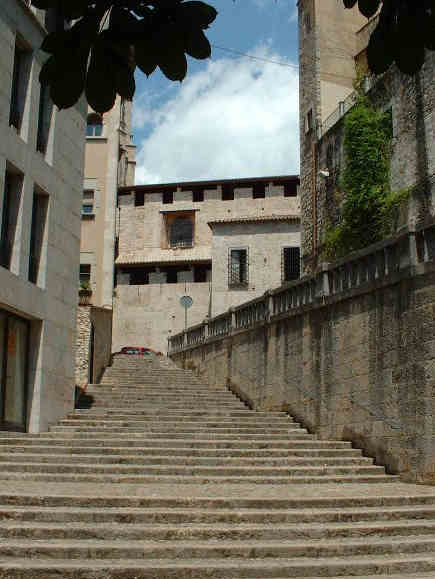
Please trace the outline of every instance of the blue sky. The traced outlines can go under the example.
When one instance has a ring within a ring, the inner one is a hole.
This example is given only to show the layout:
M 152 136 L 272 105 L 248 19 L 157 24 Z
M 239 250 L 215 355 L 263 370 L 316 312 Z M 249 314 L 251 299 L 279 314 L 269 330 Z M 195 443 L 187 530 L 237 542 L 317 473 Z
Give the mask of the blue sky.
M 299 172 L 297 33 L 296 0 L 208 0 L 220 13 L 206 33 L 212 45 L 212 60 L 203 61 L 189 60 L 188 75 L 182 84 L 169 82 L 158 70 L 148 78 L 140 72 L 136 75 L 137 87 L 134 101 L 133 124 L 134 141 L 137 146 L 137 183 L 159 183 L 188 180 L 251 177 L 266 175 L 294 174 Z M 222 47 L 256 56 L 258 60 L 251 59 L 216 48 Z

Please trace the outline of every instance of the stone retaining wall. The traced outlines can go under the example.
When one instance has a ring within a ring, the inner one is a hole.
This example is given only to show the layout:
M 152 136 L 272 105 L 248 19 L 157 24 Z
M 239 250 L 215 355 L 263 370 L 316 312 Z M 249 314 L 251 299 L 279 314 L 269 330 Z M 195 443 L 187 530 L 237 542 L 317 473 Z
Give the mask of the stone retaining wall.
M 284 314 L 275 315 L 246 329 L 235 328 L 225 336 L 208 338 L 205 342 L 185 347 L 170 356 L 178 365 L 195 370 L 213 385 L 227 385 L 254 408 L 260 410 L 285 410 L 322 439 L 331 438 L 352 441 L 356 447 L 361 448 L 379 464 L 384 464 L 390 473 L 399 473 L 404 481 L 435 484 L 434 399 L 435 369 L 435 265 L 432 261 L 405 268 L 388 276 L 294 308 Z

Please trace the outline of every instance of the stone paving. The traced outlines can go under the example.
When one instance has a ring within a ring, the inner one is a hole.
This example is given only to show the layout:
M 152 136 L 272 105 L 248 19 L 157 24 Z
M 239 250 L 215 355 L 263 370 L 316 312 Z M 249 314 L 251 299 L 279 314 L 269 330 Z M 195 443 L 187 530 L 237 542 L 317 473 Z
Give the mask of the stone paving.
M 190 373 L 177 369 L 168 360 L 119 356 L 106 372 L 101 384 L 88 387 L 88 395 L 94 397 L 92 407 L 76 411 L 49 431 L 40 435 L 0 434 L 0 514 L 0 579 L 35 578 L 113 579 L 166 578 L 267 578 L 302 577 L 316 579 L 322 577 L 412 579 L 435 578 L 435 488 L 401 483 L 346 442 L 318 440 L 283 413 L 252 412 L 227 390 L 211 388 Z

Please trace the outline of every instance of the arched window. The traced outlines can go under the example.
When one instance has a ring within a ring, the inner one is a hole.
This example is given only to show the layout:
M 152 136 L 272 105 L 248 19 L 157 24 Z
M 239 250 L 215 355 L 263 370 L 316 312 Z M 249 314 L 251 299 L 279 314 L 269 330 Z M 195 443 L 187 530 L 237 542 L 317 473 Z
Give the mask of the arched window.
M 193 245 L 193 223 L 190 217 L 181 216 L 174 219 L 170 225 L 169 238 L 170 243 L 170 247 L 174 248 L 177 247 L 189 247 Z
M 102 136 L 103 128 L 103 121 L 102 116 L 96 113 L 90 113 L 87 118 L 87 137 L 97 136 L 96 137 Z

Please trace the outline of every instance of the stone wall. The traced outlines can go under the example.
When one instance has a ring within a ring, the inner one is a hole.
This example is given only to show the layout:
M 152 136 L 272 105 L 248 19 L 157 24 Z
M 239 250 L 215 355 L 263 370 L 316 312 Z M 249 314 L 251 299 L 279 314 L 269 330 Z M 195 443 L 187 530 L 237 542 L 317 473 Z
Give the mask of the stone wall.
M 76 385 L 83 385 L 88 383 L 89 375 L 90 336 L 91 332 L 91 305 L 78 306 L 77 317 L 76 350 L 75 351 L 76 358 L 75 373 L 75 379 Z
M 411 76 L 402 74 L 395 66 L 375 81 L 368 95 L 377 108 L 384 111 L 392 110 L 393 131 L 391 169 L 391 188 L 396 191 L 410 187 L 415 187 L 407 214 L 402 216 L 401 226 L 422 223 L 435 215 L 435 118 L 434 110 L 435 88 L 433 81 L 435 70 L 435 53 L 428 52 L 425 64 L 418 75 Z M 301 193 L 302 225 L 305 232 L 302 243 L 306 271 L 311 269 L 320 263 L 323 237 L 327 227 L 336 223 L 339 217 L 340 208 L 345 192 L 340 191 L 339 178 L 344 165 L 343 141 L 344 129 L 344 117 L 340 117 L 324 134 L 319 128 L 320 138 L 314 140 L 309 149 L 305 138 L 301 146 Z M 316 200 L 313 210 L 312 191 L 312 167 L 316 168 L 315 184 L 316 190 Z M 312 264 L 313 246 L 312 238 L 313 230 L 316 235 L 318 251 Z M 330 178 L 323 178 L 317 172 L 321 169 L 328 169 Z M 315 152 L 314 161 L 311 153 Z
M 254 408 L 260 410 L 285 410 L 322 439 L 330 438 L 350 441 L 393 473 L 399 473 L 403 480 L 435 484 L 435 426 L 433 417 L 435 376 L 435 238 L 433 230 L 426 230 L 426 260 L 409 265 L 408 237 L 401 239 L 392 254 L 388 248 L 378 247 L 371 257 L 359 253 L 354 260 L 336 264 L 317 276 L 296 282 L 287 290 L 279 290 L 266 299 L 273 300 L 274 306 L 255 323 L 241 322 L 227 335 L 211 337 L 203 343 L 184 348 L 170 356 L 179 364 L 195 370 L 213 385 L 229 386 Z M 251 314 L 255 305 L 246 304 L 245 322 Z M 393 254 L 397 256 L 397 262 L 388 262 Z M 399 247 L 406 249 L 403 253 L 397 252 Z
M 77 385 L 83 385 L 91 381 L 98 383 L 105 367 L 110 363 L 112 338 L 112 310 L 88 305 L 80 305 L 78 309 L 77 318 L 76 351 L 76 356 L 75 379 Z M 93 356 L 91 365 L 91 359 L 92 347 L 91 342 L 93 338 Z M 91 366 L 93 376 L 90 376 Z

